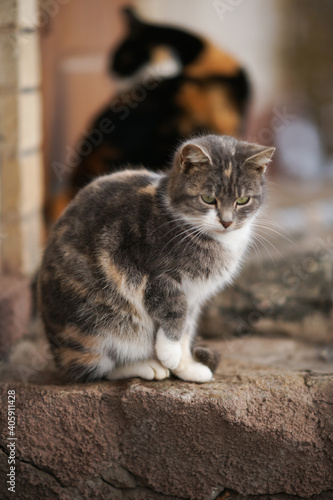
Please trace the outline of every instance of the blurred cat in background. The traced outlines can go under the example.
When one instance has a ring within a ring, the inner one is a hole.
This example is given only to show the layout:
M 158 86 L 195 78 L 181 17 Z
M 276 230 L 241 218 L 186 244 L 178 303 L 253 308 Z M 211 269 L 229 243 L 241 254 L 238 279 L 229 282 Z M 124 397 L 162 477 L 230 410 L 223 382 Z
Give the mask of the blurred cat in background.
M 122 81 L 134 77 L 127 89 L 119 93 L 105 109 L 96 116 L 83 140 L 80 157 L 71 177 L 70 190 L 70 199 L 80 189 L 97 176 L 111 172 L 126 164 L 142 165 L 154 171 L 162 170 L 168 167 L 171 159 L 170 152 L 174 151 L 181 141 L 198 133 L 212 133 L 239 136 L 243 126 L 250 90 L 248 79 L 245 72 L 232 57 L 201 37 L 177 28 L 147 23 L 139 19 L 130 7 L 123 10 L 128 26 L 128 35 L 116 50 L 111 58 L 110 71 Z M 176 73 L 163 77 L 160 64 L 146 73 L 145 68 L 152 63 L 158 63 L 162 60 L 177 66 Z

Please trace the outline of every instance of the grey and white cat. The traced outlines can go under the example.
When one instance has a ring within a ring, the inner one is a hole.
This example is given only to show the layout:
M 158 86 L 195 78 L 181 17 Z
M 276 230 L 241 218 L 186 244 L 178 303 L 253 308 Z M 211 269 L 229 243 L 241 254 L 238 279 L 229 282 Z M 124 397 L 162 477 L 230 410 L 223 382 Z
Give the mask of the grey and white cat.
M 132 377 L 161 380 L 169 376 L 169 371 L 185 381 L 206 382 L 212 378 L 212 370 L 193 359 L 192 346 L 200 307 L 214 293 L 233 280 L 251 238 L 252 224 L 263 203 L 265 190 L 264 173 L 275 149 L 238 141 L 232 137 L 209 135 L 189 140 L 181 145 L 175 155 L 172 167 L 168 173 L 159 175 L 146 170 L 127 170 L 98 178 L 80 192 L 57 222 L 49 237 L 42 264 L 39 281 L 39 295 L 42 317 L 59 369 L 73 380 L 118 379 Z

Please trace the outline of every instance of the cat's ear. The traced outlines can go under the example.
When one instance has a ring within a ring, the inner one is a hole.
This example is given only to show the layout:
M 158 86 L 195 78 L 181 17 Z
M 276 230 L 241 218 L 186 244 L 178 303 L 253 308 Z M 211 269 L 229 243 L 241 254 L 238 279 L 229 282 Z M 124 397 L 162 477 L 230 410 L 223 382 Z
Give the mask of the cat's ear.
M 181 168 L 184 172 L 188 171 L 191 167 L 196 166 L 200 166 L 212 163 L 211 159 L 207 151 L 205 151 L 202 147 L 195 144 L 190 143 L 183 146 L 180 152 L 180 164 Z
M 265 173 L 268 165 L 271 160 L 276 148 L 272 147 L 269 147 L 253 144 L 251 148 L 249 148 L 248 155 L 244 163 L 245 166 L 249 166 L 256 169 L 261 173 Z
M 129 31 L 132 36 L 142 30 L 143 24 L 137 16 L 136 13 L 133 8 L 132 8 L 128 6 L 122 9 L 123 14 L 129 27 Z

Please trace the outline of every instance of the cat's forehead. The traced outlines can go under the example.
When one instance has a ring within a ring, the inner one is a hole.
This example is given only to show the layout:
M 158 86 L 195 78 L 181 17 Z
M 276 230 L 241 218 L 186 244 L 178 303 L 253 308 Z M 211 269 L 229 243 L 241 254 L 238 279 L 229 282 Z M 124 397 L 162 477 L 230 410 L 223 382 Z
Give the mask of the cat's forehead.
M 228 138 L 221 136 L 223 137 L 219 137 L 219 144 L 217 145 L 219 150 L 227 156 L 229 156 L 234 157 L 236 154 L 238 142 L 234 139 L 230 137 L 226 137 Z M 239 145 L 238 148 L 239 150 Z
M 213 160 L 220 160 L 228 162 L 230 161 L 234 162 L 242 151 L 242 143 L 238 141 L 234 138 L 229 136 L 220 136 L 210 135 L 202 138 L 202 145 L 207 151 L 210 155 Z

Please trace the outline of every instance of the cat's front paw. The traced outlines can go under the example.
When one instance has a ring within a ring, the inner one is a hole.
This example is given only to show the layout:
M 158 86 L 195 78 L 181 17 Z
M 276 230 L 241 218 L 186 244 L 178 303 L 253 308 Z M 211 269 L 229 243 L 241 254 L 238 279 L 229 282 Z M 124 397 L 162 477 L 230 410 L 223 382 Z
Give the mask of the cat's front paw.
M 169 377 L 170 375 L 169 369 L 164 366 L 156 360 L 150 360 L 146 363 L 153 369 L 154 373 L 154 380 L 162 380 Z
M 163 331 L 159 330 L 156 341 L 156 353 L 157 357 L 162 364 L 162 365 L 171 370 L 176 369 L 179 364 L 181 358 L 182 350 L 180 343 L 177 341 L 172 341 L 166 337 Z
M 185 381 L 200 383 L 208 382 L 212 379 L 213 375 L 212 371 L 206 366 L 200 363 L 194 361 L 181 368 L 173 370 L 173 372 L 176 376 Z

